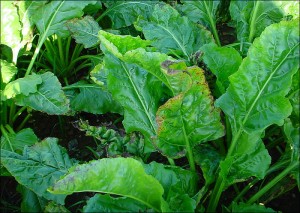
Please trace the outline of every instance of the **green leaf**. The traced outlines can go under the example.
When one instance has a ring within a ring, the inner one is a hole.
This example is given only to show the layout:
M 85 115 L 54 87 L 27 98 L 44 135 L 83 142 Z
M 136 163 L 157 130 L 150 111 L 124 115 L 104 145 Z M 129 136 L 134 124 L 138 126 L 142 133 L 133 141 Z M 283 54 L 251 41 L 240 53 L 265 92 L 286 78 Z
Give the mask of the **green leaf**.
M 180 0 L 183 4 L 182 6 L 178 5 L 179 10 L 192 21 L 195 23 L 198 23 L 204 26 L 213 33 L 218 44 L 220 47 L 220 43 L 216 28 L 217 18 L 216 16 L 220 2 L 219 0 L 209 1 L 198 0 L 194 1 L 184 0 Z
M 116 0 L 112 1 L 111 0 L 107 1 L 104 1 L 104 3 L 107 8 L 107 10 L 101 15 L 100 19 L 105 16 L 109 16 L 112 21 L 112 27 L 113 29 L 117 29 L 128 26 L 132 25 L 137 19 L 140 16 L 144 16 L 142 17 L 148 18 L 153 10 L 154 5 L 159 2 L 157 1 L 159 0 L 154 0 L 132 1 L 124 1 Z
M 263 205 L 259 204 L 254 204 L 238 203 L 233 202 L 232 207 L 232 212 L 246 212 L 244 213 L 253 212 L 264 212 L 273 213 L 277 212 L 270 208 L 268 208 Z
M 70 1 L 62 0 L 64 1 L 54 1 L 48 2 L 44 1 L 43 3 L 36 2 L 32 2 L 32 3 L 28 9 L 29 11 L 29 16 L 33 23 L 35 23 L 41 35 L 45 38 L 55 33 L 60 37 L 65 37 L 69 36 L 69 31 L 65 25 L 66 21 L 74 18 L 78 18 L 82 16 L 84 7 L 90 4 L 95 4 L 97 1 L 76 1 L 76 5 L 74 2 Z
M 219 88 L 219 90 L 223 93 L 225 93 L 225 91 L 229 85 L 229 82 L 228 77 L 237 71 L 242 61 L 242 58 L 239 53 L 235 49 L 227 47 L 219 47 L 215 44 L 214 43 L 210 43 L 210 44 L 205 45 L 199 50 L 204 53 L 203 54 L 203 61 L 217 78 L 217 84 Z
M 10 133 L 7 134 L 8 138 L 1 136 L 1 149 L 4 149 L 19 153 L 23 153 L 22 152 L 25 146 L 30 146 L 36 143 L 38 140 L 37 136 L 34 133 L 32 129 L 28 128 L 24 129 L 23 129 L 17 133 L 14 134 Z
M 67 195 L 54 195 L 48 192 L 47 193 L 47 188 L 53 184 L 61 176 L 67 173 L 68 169 L 74 164 L 67 154 L 65 149 L 57 145 L 57 139 L 53 138 L 47 138 L 41 142 L 37 143 L 33 146 L 24 148 L 23 155 L 20 155 L 13 152 L 1 149 L 1 162 L 4 166 L 18 182 L 34 192 L 39 196 L 49 200 L 53 200 L 60 204 L 64 204 L 64 200 Z
M 126 197 L 122 197 L 114 198 L 108 195 L 105 195 L 97 194 L 91 198 L 87 201 L 87 203 L 83 208 L 83 212 L 145 212 L 147 209 L 147 207 L 139 202 L 131 198 Z
M 84 81 L 80 81 L 78 82 L 64 87 L 64 90 L 73 90 L 75 94 L 74 93 L 70 99 L 70 105 L 73 110 L 78 111 L 83 111 L 95 114 L 103 114 L 108 112 L 117 113 L 122 113 L 122 109 L 120 105 L 115 101 L 112 98 L 111 94 L 102 87 L 96 84 L 90 84 Z M 79 90 L 79 92 L 76 91 Z
M 259 37 L 266 27 L 274 23 L 281 21 L 284 15 L 284 14 L 280 7 L 281 2 L 273 1 L 268 1 L 263 3 L 260 1 L 232 1 L 230 4 L 230 14 L 233 21 L 233 24 L 236 28 L 238 41 L 243 42 L 253 42 L 254 38 Z
M 0 59 L 1 63 L 1 82 L 5 83 L 6 84 L 10 82 L 17 73 L 18 71 L 16 66 L 12 63 L 8 63 L 7 61 Z
M 52 201 L 48 203 L 45 208 L 43 212 L 46 213 L 60 212 L 61 213 L 70 213 L 70 212 L 65 206 L 61 205 L 58 204 Z
M 223 158 L 215 148 L 210 144 L 200 144 L 199 146 L 195 146 L 193 150 L 194 155 L 195 157 L 195 161 L 200 167 L 203 173 L 204 178 L 207 185 L 211 184 L 215 181 L 217 170 L 222 159 Z
M 7 99 L 15 98 L 15 97 L 19 95 L 23 95 L 25 97 L 37 92 L 37 89 L 38 85 L 42 84 L 42 79 L 40 75 L 32 74 L 34 75 L 29 75 L 22 78 L 18 78 L 18 79 L 7 84 L 3 92 L 4 97 Z
M 21 94 L 16 97 L 16 104 L 23 106 L 28 106 L 34 109 L 51 114 L 64 114 L 68 112 L 69 108 L 69 104 L 67 99 L 63 91 L 60 83 L 57 78 L 54 74 L 50 72 L 45 73 L 40 75 L 35 75 L 42 79 L 42 84 L 38 85 L 37 90 L 33 93 L 32 93 L 27 96 Z
M 212 98 L 207 84 L 205 80 L 204 72 L 201 68 L 193 67 L 188 70 L 193 81 L 191 89 L 170 99 L 162 106 L 158 110 L 156 119 L 158 124 L 158 139 L 154 140 L 155 146 L 166 155 L 173 158 L 176 158 L 184 156 L 186 151 L 191 149 L 196 145 L 207 141 L 214 140 L 224 135 L 224 128 L 220 120 L 220 111 L 214 108 Z
M 163 193 L 163 188 L 156 179 L 151 176 L 146 174 L 141 163 L 136 160 L 129 158 L 114 158 L 108 159 L 109 158 L 95 161 L 92 161 L 86 164 L 80 165 L 72 168 L 68 174 L 63 177 L 48 190 L 56 194 L 71 194 L 75 192 L 91 191 L 119 195 L 137 200 L 151 208 L 157 211 L 163 211 L 163 205 L 166 205 L 162 197 Z
M 66 25 L 71 33 L 72 37 L 76 40 L 77 43 L 82 44 L 83 44 L 85 48 L 89 48 L 96 45 L 98 43 L 99 43 L 98 33 L 101 29 L 101 28 L 97 22 L 90 16 L 85 16 L 84 18 L 80 19 L 76 18 L 68 21 L 67 20 Z
M 299 77 L 300 75 L 299 70 L 298 70 L 293 77 L 291 89 L 288 96 L 292 106 L 292 113 L 290 117 L 293 123 L 295 124 L 299 123 L 300 117 L 300 87 L 299 89 L 300 84 Z
M 269 126 L 273 124 L 282 125 L 285 118 L 291 114 L 292 108 L 289 100 L 285 97 L 289 91 L 292 81 L 292 77 L 299 67 L 299 50 L 299 40 L 298 21 L 292 21 L 288 22 L 284 21 L 283 22 L 269 26 L 253 44 L 249 50 L 248 55 L 243 61 L 238 71 L 229 77 L 230 83 L 226 93 L 216 101 L 216 105 L 220 106 L 229 119 L 234 137 L 232 144 L 232 150 L 229 151 L 231 155 L 235 148 L 240 136 L 245 132 L 249 134 L 256 132 L 263 132 Z
M 142 31 L 146 39 L 152 41 L 152 45 L 160 51 L 164 53 L 170 54 L 174 53 L 174 54 L 189 60 L 192 54 L 199 50 L 200 47 L 207 43 L 213 42 L 213 38 L 210 32 L 198 26 L 192 22 L 186 17 L 181 17 L 177 11 L 168 5 L 162 6 L 156 5 L 154 11 L 151 16 L 149 21 L 141 19 L 136 24 L 137 29 Z
M 231 185 L 235 183 L 244 181 L 248 179 L 249 177 L 254 176 L 259 179 L 263 179 L 266 174 L 266 172 L 269 167 L 271 163 L 271 158 L 261 139 L 259 134 L 248 135 L 244 134 L 246 135 L 240 137 L 241 145 L 232 156 L 227 156 L 224 161 L 219 164 L 221 169 L 220 174 L 223 179 L 225 184 L 224 189 Z

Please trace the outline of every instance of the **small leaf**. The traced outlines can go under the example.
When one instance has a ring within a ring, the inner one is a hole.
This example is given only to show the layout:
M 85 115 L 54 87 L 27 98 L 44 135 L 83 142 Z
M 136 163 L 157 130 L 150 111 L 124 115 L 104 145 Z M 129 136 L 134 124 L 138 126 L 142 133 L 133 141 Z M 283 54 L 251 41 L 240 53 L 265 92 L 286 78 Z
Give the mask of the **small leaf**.
M 244 213 L 253 212 L 264 212 L 273 213 L 277 212 L 270 208 L 268 208 L 263 205 L 258 204 L 254 204 L 238 203 L 233 202 L 232 207 L 232 212 L 246 212 Z
M 140 16 L 144 16 L 142 17 L 148 18 L 151 13 L 153 10 L 154 5 L 158 3 L 158 0 L 152 0 L 134 1 L 130 1 L 110 0 L 108 1 L 104 1 L 104 3 L 107 8 L 107 9 L 104 14 L 105 15 L 109 16 L 112 21 L 112 27 L 113 29 L 117 29 L 128 26 L 132 25 L 137 19 Z
M 217 85 L 219 86 L 219 90 L 224 94 L 226 90 L 229 85 L 229 81 L 228 77 L 237 71 L 242 61 L 242 58 L 239 53 L 235 49 L 227 47 L 219 47 L 215 44 L 214 43 L 210 43 L 203 46 L 199 50 L 203 52 L 203 61 L 217 78 Z
M 70 212 L 65 206 L 61 205 L 58 204 L 52 201 L 48 203 L 45 208 L 43 212 L 46 213 L 60 212 L 61 213 L 70 213 Z
M 151 208 L 152 208 L 156 211 L 162 211 L 163 205 L 166 205 L 162 197 L 163 193 L 163 188 L 156 179 L 151 176 L 146 174 L 141 163 L 136 160 L 129 158 L 108 158 L 90 162 L 86 164 L 80 165 L 72 168 L 69 173 L 56 182 L 53 187 L 49 189 L 52 193 L 59 194 L 71 194 L 75 192 L 80 192 L 87 191 L 107 193 L 128 197 L 137 200 Z
M 30 146 L 36 143 L 38 140 L 37 136 L 34 133 L 32 129 L 28 128 L 24 129 L 22 129 L 22 130 L 15 134 L 9 133 L 7 134 L 8 138 L 1 136 L 1 149 L 4 149 L 12 151 L 19 153 L 23 153 L 22 152 L 25 146 Z
M 92 198 L 90 198 L 87 202 L 87 203 L 83 208 L 83 212 L 145 212 L 147 209 L 147 207 L 139 202 L 131 198 L 126 197 L 122 197 L 114 198 L 108 195 L 95 194 Z
M 40 75 L 33 74 L 35 75 L 29 75 L 22 78 L 18 78 L 18 79 L 7 84 L 3 92 L 4 97 L 8 99 L 16 97 L 18 95 L 24 95 L 24 97 L 28 96 L 33 93 L 36 93 L 38 85 L 42 84 L 42 79 Z
M 1 63 L 1 81 L 6 84 L 10 82 L 17 73 L 18 71 L 16 66 L 12 63 L 8 63 L 7 61 L 0 59 Z
M 1 162 L 4 166 L 18 182 L 34 192 L 39 196 L 49 200 L 53 200 L 60 204 L 64 204 L 64 200 L 67 195 L 54 195 L 48 192 L 47 193 L 47 188 L 53 184 L 61 176 L 67 173 L 68 169 L 74 164 L 67 154 L 65 149 L 57 145 L 57 139 L 53 138 L 48 138 L 37 144 L 31 147 L 25 147 L 22 155 L 17 154 L 13 152 L 1 149 Z
M 76 40 L 77 43 L 82 44 L 83 44 L 85 48 L 89 48 L 96 45 L 98 43 L 99 43 L 98 33 L 101 29 L 101 28 L 95 20 L 90 16 L 85 16 L 84 18 L 80 19 L 76 18 L 68 21 L 67 20 L 66 25 L 71 33 L 72 37 Z
M 16 97 L 16 104 L 23 106 L 28 106 L 34 109 L 51 114 L 64 114 L 68 112 L 69 108 L 69 104 L 67 99 L 57 78 L 52 72 L 47 72 L 38 76 L 34 78 L 42 78 L 42 84 L 37 87 L 37 91 L 26 96 L 22 94 Z
M 86 82 L 82 81 L 77 82 L 64 88 L 68 90 L 72 90 L 75 92 L 70 99 L 70 105 L 73 110 L 78 111 L 82 111 L 91 113 L 96 114 L 103 114 L 109 112 L 122 114 L 122 107 L 117 102 L 113 100 L 111 94 L 102 87 L 96 84 L 90 84 Z M 75 91 L 79 89 L 79 92 Z
M 160 51 L 167 54 L 174 54 L 189 60 L 192 54 L 199 50 L 199 48 L 203 45 L 214 41 L 212 36 L 210 32 L 198 26 L 192 22 L 186 17 L 181 17 L 177 11 L 168 5 L 162 6 L 156 5 L 154 11 L 151 16 L 149 21 L 142 19 L 138 20 L 136 27 L 137 29 L 141 29 L 146 39 L 152 41 L 152 45 L 156 47 Z

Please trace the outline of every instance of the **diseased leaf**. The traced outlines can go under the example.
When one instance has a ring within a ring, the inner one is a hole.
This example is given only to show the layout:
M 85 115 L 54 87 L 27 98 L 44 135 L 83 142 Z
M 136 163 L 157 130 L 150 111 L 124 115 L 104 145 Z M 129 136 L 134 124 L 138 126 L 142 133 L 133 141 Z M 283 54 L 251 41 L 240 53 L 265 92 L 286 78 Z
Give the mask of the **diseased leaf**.
M 137 200 L 151 208 L 152 208 L 156 211 L 160 211 L 164 210 L 166 204 L 162 197 L 163 193 L 163 188 L 157 180 L 151 176 L 146 174 L 141 163 L 136 160 L 129 158 L 108 158 L 89 162 L 89 163 L 73 167 L 68 174 L 63 177 L 48 190 L 56 194 L 71 194 L 75 192 L 91 191 L 95 192 L 108 193 L 128 197 Z
M 122 197 L 114 198 L 108 195 L 105 195 L 97 194 L 91 198 L 87 201 L 87 203 L 83 208 L 83 212 L 144 212 L 147 210 L 147 206 L 146 206 L 139 202 L 131 198 L 127 197 Z
M 210 32 L 198 26 L 192 22 L 186 17 L 181 17 L 177 11 L 168 5 L 162 6 L 156 5 L 154 11 L 150 17 L 149 21 L 142 19 L 138 20 L 136 27 L 137 29 L 142 31 L 146 39 L 152 41 L 152 45 L 156 47 L 160 51 L 164 53 L 177 55 L 186 59 L 189 60 L 192 54 L 199 50 L 199 48 L 203 45 L 214 41 L 212 36 Z
M 237 71 L 242 61 L 242 58 L 239 53 L 235 49 L 227 47 L 219 47 L 215 44 L 214 43 L 210 43 L 205 45 L 200 48 L 200 51 L 203 52 L 203 61 L 217 78 L 217 84 L 219 89 L 222 94 L 225 93 L 226 90 L 229 85 L 229 82 L 228 77 Z
M 51 35 L 55 33 L 60 37 L 66 37 L 70 35 L 68 30 L 65 25 L 66 21 L 74 18 L 78 18 L 82 16 L 84 7 L 90 4 L 95 4 L 97 1 L 75 1 L 77 2 L 62 0 L 64 1 L 53 1 L 49 2 L 45 1 L 39 2 L 33 1 L 29 8 L 28 7 L 29 12 L 28 14 L 32 22 L 37 26 L 38 30 L 44 38 L 46 38 Z
M 8 63 L 7 61 L 0 59 L 1 63 L 1 81 L 6 84 L 10 82 L 17 73 L 18 71 L 16 66 L 12 63 Z
M 32 129 L 28 128 L 20 130 L 18 133 L 14 134 L 10 133 L 7 134 L 8 138 L 1 136 L 1 149 L 5 149 L 11 151 L 19 153 L 22 153 L 25 146 L 30 146 L 36 143 L 38 140 L 37 136 L 34 133 Z
M 138 1 L 134 0 L 129 1 L 111 0 L 107 0 L 103 2 L 108 9 L 101 15 L 100 19 L 106 15 L 109 16 L 112 21 L 112 27 L 113 29 L 117 29 L 128 26 L 132 25 L 137 19 L 140 16 L 144 16 L 142 17 L 148 18 L 153 10 L 154 5 L 158 3 L 158 0 L 142 0 Z
M 224 128 L 221 123 L 220 118 L 220 111 L 213 107 L 212 97 L 210 95 L 210 91 L 204 77 L 204 72 L 201 68 L 193 67 L 188 70 L 194 83 L 189 90 L 170 99 L 162 106 L 158 109 L 156 118 L 158 125 L 158 136 L 157 140 L 154 140 L 155 146 L 166 155 L 173 158 L 181 157 L 185 155 L 186 149 L 191 149 L 196 145 L 207 141 L 216 139 L 224 135 Z
M 250 133 L 255 132 L 263 132 L 263 130 L 272 124 L 282 125 L 285 118 L 291 114 L 292 108 L 289 100 L 285 97 L 289 91 L 293 76 L 296 72 L 299 66 L 299 50 L 299 40 L 298 21 L 292 21 L 288 22 L 284 21 L 283 22 L 269 26 L 253 44 L 249 50 L 248 55 L 243 61 L 238 71 L 229 77 L 230 85 L 227 90 L 227 92 L 216 101 L 216 105 L 221 107 L 221 108 L 229 118 L 235 142 L 239 141 L 239 136 L 244 132 Z
M 85 16 L 84 18 L 80 19 L 76 18 L 68 21 L 67 20 L 66 25 L 71 33 L 72 37 L 76 40 L 77 43 L 82 44 L 83 44 L 85 48 L 89 48 L 96 45 L 98 43 L 99 43 L 98 33 L 101 29 L 101 28 L 97 22 L 90 16 Z
M 54 74 L 50 72 L 45 73 L 40 75 L 35 75 L 42 79 L 42 83 L 37 87 L 37 91 L 26 96 L 21 94 L 16 97 L 16 104 L 23 106 L 28 106 L 36 110 L 42 111 L 51 114 L 64 114 L 68 112 L 69 108 L 69 104 L 67 98 L 62 90 L 61 85 L 57 78 Z
M 95 114 L 103 114 L 109 112 L 122 114 L 122 107 L 117 102 L 113 100 L 111 94 L 102 87 L 96 84 L 89 84 L 88 82 L 82 81 L 78 81 L 80 82 L 75 83 L 64 88 L 65 89 L 74 91 L 74 93 L 70 99 L 70 105 L 73 110 L 78 111 L 83 111 Z
M 40 75 L 39 75 L 33 74 L 35 75 L 29 75 L 22 78 L 18 78 L 18 79 L 7 84 L 3 92 L 3 94 L 6 99 L 10 99 L 15 97 L 18 95 L 20 95 L 29 96 L 29 95 L 37 92 L 37 89 L 38 85 L 42 84 L 42 79 Z
M 74 164 L 67 154 L 65 149 L 57 145 L 57 139 L 53 138 L 47 138 L 41 142 L 37 143 L 33 146 L 24 148 L 23 155 L 20 155 L 13 152 L 1 149 L 1 162 L 4 166 L 18 182 L 34 192 L 39 196 L 49 200 L 53 200 L 60 204 L 64 204 L 64 200 L 67 195 L 54 195 L 48 192 L 47 193 L 47 188 L 53 184 L 61 176 L 67 173 L 68 169 Z
M 263 205 L 259 204 L 254 204 L 238 203 L 233 202 L 232 207 L 232 212 L 246 212 L 244 213 L 253 212 L 264 212 L 273 213 L 277 212 L 270 208 L 268 208 Z

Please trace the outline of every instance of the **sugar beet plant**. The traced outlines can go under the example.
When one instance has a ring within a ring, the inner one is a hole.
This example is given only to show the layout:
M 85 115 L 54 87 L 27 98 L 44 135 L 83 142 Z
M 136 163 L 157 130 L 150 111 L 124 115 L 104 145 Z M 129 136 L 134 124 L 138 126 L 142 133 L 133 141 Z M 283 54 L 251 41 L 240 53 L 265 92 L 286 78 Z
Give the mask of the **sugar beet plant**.
M 1 175 L 15 177 L 22 197 L 21 211 L 68 212 L 76 203 L 65 205 L 66 197 L 74 193 L 92 192 L 82 197 L 83 212 L 173 212 L 256 211 L 271 212 L 275 210 L 261 205 L 299 185 L 299 2 L 293 1 L 157 1 L 97 1 L 5 1 L 1 3 Z M 96 139 L 97 151 L 90 147 L 95 159 L 88 162 L 70 158 L 66 149 L 61 146 L 58 139 L 50 137 L 40 140 L 26 124 L 31 112 L 39 111 L 52 115 L 64 115 L 73 116 L 82 112 L 96 114 L 119 113 L 125 130 L 125 134 L 103 127 L 92 126 L 81 120 L 78 128 Z M 229 25 L 235 29 L 232 41 L 226 44 L 219 29 L 220 25 Z M 163 156 L 166 160 L 157 162 L 151 153 Z M 221 196 L 232 191 L 229 202 Z M 269 154 L 271 150 L 278 150 L 276 158 Z M 292 187 L 285 188 L 286 179 Z M 252 190 L 252 185 L 261 186 Z

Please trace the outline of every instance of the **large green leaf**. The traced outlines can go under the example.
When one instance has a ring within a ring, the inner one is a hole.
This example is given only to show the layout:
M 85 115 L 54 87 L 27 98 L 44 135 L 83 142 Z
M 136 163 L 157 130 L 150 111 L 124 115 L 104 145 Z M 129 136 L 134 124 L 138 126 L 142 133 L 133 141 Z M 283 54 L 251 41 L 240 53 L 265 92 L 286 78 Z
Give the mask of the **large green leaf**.
M 188 70 L 194 83 L 189 90 L 170 99 L 162 106 L 158 110 L 156 119 L 158 124 L 158 139 L 153 141 L 158 149 L 162 151 L 166 155 L 175 158 L 181 157 L 185 154 L 186 150 L 190 150 L 196 145 L 207 141 L 216 139 L 224 135 L 224 128 L 220 120 L 220 111 L 214 108 L 212 98 L 210 95 L 210 91 L 204 77 L 204 72 L 201 68 L 193 67 Z
M 87 203 L 83 208 L 83 212 L 144 212 L 147 210 L 147 206 L 146 206 L 135 200 L 131 198 L 126 197 L 122 197 L 114 198 L 108 195 L 105 195 L 97 194 L 91 198 L 87 201 Z
M 210 43 L 210 44 L 205 45 L 200 49 L 203 54 L 203 61 L 217 78 L 217 82 L 218 88 L 222 94 L 226 92 L 225 91 L 229 85 L 229 82 L 228 77 L 237 71 L 242 61 L 242 58 L 239 53 L 235 49 L 227 47 L 219 47 L 215 44 L 214 43 Z
M 67 154 L 65 149 L 57 145 L 57 139 L 53 138 L 47 138 L 41 142 L 37 143 L 33 146 L 24 148 L 23 155 L 20 155 L 13 152 L 1 149 L 1 162 L 4 166 L 18 182 L 34 192 L 39 196 L 47 199 L 56 201 L 57 203 L 64 204 L 64 200 L 67 195 L 54 195 L 48 192 L 47 189 L 50 186 L 63 175 L 67 173 L 68 169 L 74 164 Z
M 213 38 L 210 32 L 192 22 L 186 17 L 181 17 L 179 13 L 169 5 L 161 6 L 156 4 L 154 11 L 151 16 L 149 20 L 140 19 L 136 24 L 137 29 L 141 29 L 145 37 L 145 38 L 152 41 L 152 45 L 156 47 L 160 51 L 164 53 L 177 55 L 184 58 L 189 60 L 192 54 L 199 50 L 201 46 L 207 43 L 213 42 Z
M 264 129 L 272 124 L 282 125 L 285 118 L 291 114 L 292 108 L 289 100 L 285 97 L 289 91 L 292 81 L 292 77 L 296 72 L 299 66 L 299 29 L 299 25 L 297 20 L 288 22 L 286 21 L 269 26 L 262 34 L 260 38 L 257 38 L 249 50 L 248 55 L 243 61 L 238 71 L 229 77 L 230 83 L 226 93 L 216 101 L 216 105 L 220 107 L 228 117 L 231 124 L 235 142 L 239 141 L 239 136 L 244 132 L 250 133 L 255 132 L 262 132 Z
M 102 87 L 96 84 L 91 84 L 87 82 L 83 81 L 78 82 L 64 87 L 64 90 L 71 90 L 75 93 L 69 96 L 70 100 L 70 106 L 72 110 L 79 111 L 83 111 L 95 114 L 103 114 L 108 112 L 117 113 L 122 113 L 122 107 L 117 102 L 113 100 L 111 94 Z
M 52 193 L 59 194 L 71 194 L 75 192 L 91 191 L 119 195 L 137 200 L 151 208 L 157 211 L 165 210 L 165 206 L 166 204 L 162 197 L 164 190 L 158 181 L 151 176 L 146 174 L 141 163 L 136 160 L 129 158 L 108 158 L 90 162 L 89 163 L 73 167 L 68 174 L 63 177 L 58 181 L 49 189 Z
M 85 48 L 89 48 L 96 45 L 99 42 L 98 33 L 101 29 L 101 28 L 97 22 L 90 16 L 85 16 L 84 18 L 80 19 L 76 18 L 68 21 L 67 20 L 66 25 L 71 33 L 72 37 L 76 40 L 77 43 L 83 44 Z
M 32 74 L 34 75 L 29 75 L 22 78 L 18 78 L 18 79 L 7 84 L 3 92 L 3 94 L 6 99 L 10 99 L 15 97 L 21 94 L 25 96 L 28 96 L 33 93 L 36 93 L 38 85 L 42 84 L 42 79 L 40 75 Z
M 181 0 L 182 3 L 183 1 L 183 6 L 179 5 L 179 8 L 183 13 L 186 16 L 192 21 L 195 23 L 199 23 L 204 26 L 212 32 L 214 33 L 216 41 L 220 47 L 220 42 L 218 37 L 215 36 L 219 35 L 217 33 L 216 27 L 217 19 L 217 12 L 220 2 L 219 0 L 210 1 L 198 0 L 191 1 L 189 0 Z
M 104 3 L 107 8 L 106 11 L 98 18 L 100 19 L 105 16 L 109 16 L 112 21 L 112 27 L 113 29 L 117 29 L 131 25 L 136 21 L 139 16 L 144 16 L 142 17 L 148 18 L 153 10 L 154 5 L 159 2 L 157 1 L 159 0 L 133 0 L 129 1 L 111 0 L 107 0 L 109 1 L 104 1 Z
M 68 112 L 69 108 L 69 103 L 67 98 L 62 90 L 61 85 L 57 78 L 52 72 L 47 72 L 40 75 L 33 75 L 42 79 L 42 83 L 37 87 L 37 91 L 31 93 L 27 96 L 22 94 L 16 96 L 16 104 L 23 106 L 28 106 L 36 110 L 42 111 L 51 114 L 64 114 Z
M 23 153 L 22 152 L 25 146 L 30 146 L 36 143 L 38 140 L 37 136 L 34 133 L 32 129 L 28 128 L 24 129 L 23 129 L 17 133 L 14 134 L 10 133 L 6 135 L 8 137 L 1 136 L 1 149 L 4 149 L 19 153 Z
M 30 19 L 37 27 L 42 37 L 46 38 L 54 33 L 61 37 L 66 37 L 70 35 L 68 30 L 65 25 L 66 21 L 74 18 L 78 18 L 82 16 L 84 7 L 90 4 L 94 4 L 97 2 L 92 0 L 88 1 L 75 1 L 77 2 L 62 0 L 64 1 L 54 1 L 48 2 L 44 1 L 41 3 L 33 0 L 31 4 L 28 8 L 29 12 L 28 13 Z M 43 44 L 44 39 L 42 39 Z

